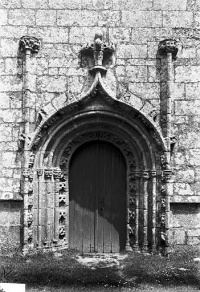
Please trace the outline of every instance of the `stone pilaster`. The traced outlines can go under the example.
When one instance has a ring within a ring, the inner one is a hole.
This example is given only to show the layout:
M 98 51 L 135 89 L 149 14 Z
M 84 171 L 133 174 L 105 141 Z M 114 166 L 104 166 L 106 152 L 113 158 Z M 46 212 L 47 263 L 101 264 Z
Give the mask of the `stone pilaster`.
M 33 171 L 29 169 L 32 168 L 34 164 L 34 153 L 31 153 L 29 149 L 30 137 L 29 138 L 30 130 L 30 124 L 35 122 L 31 120 L 32 112 L 33 111 L 32 106 L 35 95 L 35 88 L 36 84 L 32 81 L 34 80 L 35 69 L 32 65 L 33 63 L 31 59 L 31 55 L 38 52 L 40 44 L 38 38 L 28 36 L 24 36 L 20 39 L 19 46 L 20 51 L 24 54 L 23 87 L 22 109 L 23 125 L 24 125 L 23 132 L 24 140 L 23 149 L 23 157 L 22 166 L 24 170 L 23 173 L 23 177 L 22 192 L 24 199 L 24 211 L 26 214 L 29 207 L 28 200 L 28 189 L 29 179 L 32 179 L 31 174 Z M 30 219 L 29 224 L 25 222 L 27 221 L 25 218 L 24 231 L 24 249 L 26 249 L 26 245 L 33 242 L 33 232 L 30 228 Z M 30 172 L 28 178 L 25 172 Z

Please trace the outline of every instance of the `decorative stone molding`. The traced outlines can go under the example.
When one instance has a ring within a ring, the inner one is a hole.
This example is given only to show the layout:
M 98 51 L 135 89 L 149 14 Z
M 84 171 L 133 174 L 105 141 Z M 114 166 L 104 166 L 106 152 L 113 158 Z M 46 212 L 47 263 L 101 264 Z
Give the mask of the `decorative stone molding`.
M 103 61 L 106 57 L 107 55 L 111 55 L 114 53 L 115 49 L 115 48 L 114 44 L 108 45 L 103 42 L 103 36 L 102 32 L 97 32 L 95 35 L 93 44 L 89 45 L 88 44 L 81 49 L 80 54 L 81 60 L 85 57 L 89 56 L 90 58 L 94 58 L 94 67 L 90 69 L 91 74 L 92 73 L 98 71 L 96 70 L 100 70 L 102 73 L 107 71 L 107 70 L 103 65 Z
M 44 172 L 44 176 L 49 179 L 53 176 L 53 169 L 45 169 Z
M 53 168 L 53 175 L 55 179 L 60 179 L 62 174 L 61 170 L 59 168 L 55 168 L 54 170 Z
M 30 173 L 30 169 L 25 169 L 27 168 L 23 169 L 22 173 L 24 177 L 25 178 L 29 178 Z
M 171 180 L 172 170 L 170 169 L 167 169 L 163 170 L 163 179 L 165 182 L 169 182 Z
M 35 38 L 37 37 L 29 36 L 24 36 L 22 37 L 21 38 L 19 43 L 19 47 L 21 52 L 26 52 L 24 51 L 29 50 L 33 53 L 38 53 L 38 52 L 40 48 L 40 43 L 39 39 Z
M 35 154 L 33 153 L 30 154 L 29 163 L 29 167 L 33 167 L 35 156 Z
M 144 171 L 141 172 L 141 175 L 144 180 L 148 180 L 150 178 L 149 173 L 149 172 L 144 170 Z
M 166 39 L 162 41 L 159 44 L 159 45 L 158 49 L 160 54 L 162 55 L 167 53 L 171 53 L 174 60 L 175 58 L 176 60 L 176 56 L 178 52 L 178 49 L 176 40 L 172 39 Z
M 38 177 L 43 175 L 44 170 L 42 169 L 37 169 L 37 173 Z
M 62 194 L 59 194 L 59 203 L 66 203 L 66 196 Z

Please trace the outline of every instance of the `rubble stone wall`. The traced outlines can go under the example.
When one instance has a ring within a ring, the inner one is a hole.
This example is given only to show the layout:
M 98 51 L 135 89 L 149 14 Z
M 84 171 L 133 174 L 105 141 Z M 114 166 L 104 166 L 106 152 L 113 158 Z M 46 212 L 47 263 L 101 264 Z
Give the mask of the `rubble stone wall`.
M 172 131 L 177 140 L 172 154 L 173 186 L 173 196 L 171 200 L 171 243 L 180 244 L 200 244 L 200 182 L 200 31 L 200 0 L 108 0 L 0 0 L 0 7 L 0 154 L 0 219 L 0 241 L 3 242 L 6 235 L 15 245 L 19 245 L 22 222 L 20 213 L 23 200 L 20 191 L 22 152 L 20 146 L 20 137 L 23 126 L 23 105 L 22 100 L 23 94 L 23 57 L 19 49 L 19 41 L 22 36 L 27 35 L 36 36 L 41 42 L 41 47 L 38 53 L 31 56 L 30 82 L 31 98 L 30 121 L 30 132 L 34 131 L 39 111 L 44 115 L 49 115 L 64 104 L 68 104 L 78 99 L 85 80 L 87 69 L 80 65 L 79 52 L 83 44 L 93 41 L 95 32 L 101 30 L 104 34 L 104 40 L 108 42 L 114 42 L 117 47 L 114 66 L 112 70 L 116 80 L 117 97 L 122 100 L 126 98 L 126 92 L 132 93 L 128 102 L 139 109 L 143 107 L 146 100 L 156 111 L 160 112 L 160 62 L 158 56 L 158 45 L 161 40 L 171 38 L 177 40 L 179 49 L 177 58 L 173 63 L 174 80 L 172 94 Z M 12 228 L 12 232 L 7 233 L 5 223 Z M 4 219 L 6 213 L 9 220 Z

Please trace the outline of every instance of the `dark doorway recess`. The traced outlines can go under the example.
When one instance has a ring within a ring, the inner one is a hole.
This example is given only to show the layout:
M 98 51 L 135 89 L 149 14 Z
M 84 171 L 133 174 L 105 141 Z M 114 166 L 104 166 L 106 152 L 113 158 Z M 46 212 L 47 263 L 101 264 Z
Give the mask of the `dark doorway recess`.
M 84 252 L 117 252 L 125 250 L 126 240 L 126 189 L 126 162 L 120 150 L 110 143 L 99 141 L 93 141 L 82 145 L 75 151 L 71 159 L 69 167 L 69 247 L 77 249 Z

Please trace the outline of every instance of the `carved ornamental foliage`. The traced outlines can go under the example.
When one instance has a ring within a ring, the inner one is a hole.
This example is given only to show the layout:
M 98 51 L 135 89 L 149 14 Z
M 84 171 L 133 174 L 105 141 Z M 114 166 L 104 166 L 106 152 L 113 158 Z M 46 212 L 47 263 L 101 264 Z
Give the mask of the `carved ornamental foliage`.
M 38 52 L 40 48 L 40 43 L 39 39 L 35 38 L 37 37 L 29 36 L 23 36 L 20 40 L 19 47 L 21 52 L 26 52 L 24 51 L 29 50 L 33 53 L 38 53 Z

